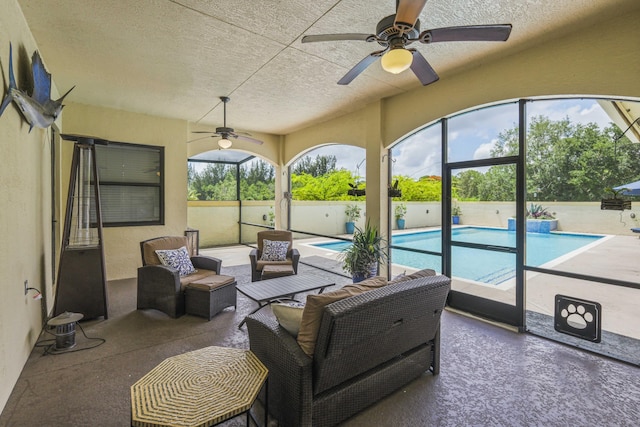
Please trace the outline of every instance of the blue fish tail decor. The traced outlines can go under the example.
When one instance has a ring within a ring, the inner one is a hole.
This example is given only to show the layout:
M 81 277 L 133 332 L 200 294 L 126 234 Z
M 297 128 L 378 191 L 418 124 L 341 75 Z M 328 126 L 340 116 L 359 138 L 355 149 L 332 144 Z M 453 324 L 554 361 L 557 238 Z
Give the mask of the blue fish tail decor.
M 9 64 L 9 87 L 0 107 L 0 117 L 9 104 L 13 101 L 16 105 L 30 126 L 29 133 L 34 127 L 45 128 L 51 126 L 61 112 L 63 107 L 62 101 L 71 91 L 75 86 L 73 87 L 57 100 L 51 100 L 51 76 L 45 68 L 38 51 L 34 52 L 32 58 L 32 69 L 34 88 L 31 96 L 18 88 L 14 76 L 12 56 L 12 47 L 10 43 Z

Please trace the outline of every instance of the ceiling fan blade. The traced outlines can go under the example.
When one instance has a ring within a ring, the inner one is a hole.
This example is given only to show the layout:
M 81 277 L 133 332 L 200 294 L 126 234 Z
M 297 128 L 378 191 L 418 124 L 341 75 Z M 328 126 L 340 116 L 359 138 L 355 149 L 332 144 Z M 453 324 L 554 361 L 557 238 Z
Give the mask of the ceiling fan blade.
M 394 25 L 397 28 L 405 32 L 411 30 L 414 26 L 418 18 L 426 3 L 426 0 L 398 0 L 395 20 Z
M 313 35 L 308 35 L 304 36 L 301 40 L 302 43 L 306 43 L 328 41 L 372 41 L 375 39 L 375 36 L 370 34 L 348 33 L 341 34 L 335 34 Z
M 244 135 L 232 134 L 230 136 L 236 139 L 244 140 L 250 142 L 261 145 L 263 144 L 263 141 L 253 138 L 249 136 Z
M 425 86 L 439 80 L 439 77 L 435 71 L 420 52 L 413 50 L 412 52 L 413 56 L 413 60 L 410 67 L 423 86 Z
M 201 134 L 215 134 L 218 132 L 212 131 L 192 131 L 192 133 Z
M 366 57 L 357 64 L 342 77 L 338 82 L 339 85 L 347 85 L 360 74 L 380 56 L 378 51 L 366 56 Z
M 428 30 L 421 33 L 419 38 L 420 42 L 425 43 L 445 42 L 454 41 L 506 41 L 509 37 L 512 28 L 512 24 L 501 24 L 499 25 L 481 25 L 467 26 L 447 27 Z
M 200 137 L 187 141 L 187 143 L 189 143 L 205 139 L 210 138 L 214 138 L 220 136 L 216 134 L 214 135 L 209 135 Z

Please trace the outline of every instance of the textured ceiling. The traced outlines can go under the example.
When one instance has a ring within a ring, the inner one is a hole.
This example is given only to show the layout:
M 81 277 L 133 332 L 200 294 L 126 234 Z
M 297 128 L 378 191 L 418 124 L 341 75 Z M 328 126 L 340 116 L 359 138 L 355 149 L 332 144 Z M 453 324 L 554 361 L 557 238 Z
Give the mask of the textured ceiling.
M 228 125 L 241 130 L 283 134 L 356 110 L 373 101 L 419 87 L 419 83 L 410 70 L 396 76 L 384 72 L 377 61 L 347 87 L 335 84 L 351 67 L 380 46 L 359 41 L 330 42 L 301 44 L 302 35 L 332 33 L 374 33 L 377 21 L 395 12 L 395 0 L 243 0 L 239 1 L 219 0 L 58 0 L 54 2 L 38 0 L 18 0 L 48 68 L 61 92 L 77 85 L 66 100 L 82 103 L 187 120 L 205 125 L 222 126 L 223 111 L 219 96 L 231 96 L 227 107 Z M 422 30 L 447 26 L 513 23 L 512 37 L 505 43 L 454 42 L 430 45 L 414 44 L 443 79 L 462 67 L 477 65 L 502 55 L 510 55 L 536 42 L 560 36 L 574 26 L 596 21 L 599 16 L 615 13 L 615 8 L 628 0 L 428 0 L 420 18 Z

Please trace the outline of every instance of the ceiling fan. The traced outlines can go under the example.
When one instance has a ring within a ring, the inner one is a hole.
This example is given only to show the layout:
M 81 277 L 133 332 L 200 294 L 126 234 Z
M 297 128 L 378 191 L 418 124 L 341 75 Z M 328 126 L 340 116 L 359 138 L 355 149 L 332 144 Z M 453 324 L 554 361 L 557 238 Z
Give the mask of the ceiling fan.
M 215 132 L 207 131 L 194 131 L 191 133 L 208 133 L 213 135 L 211 135 L 189 141 L 187 142 L 191 142 L 210 137 L 222 137 L 218 142 L 218 146 L 222 149 L 228 149 L 233 145 L 229 138 L 240 139 L 262 145 L 263 141 L 253 138 L 247 132 L 235 132 L 234 128 L 227 127 L 226 120 L 226 105 L 230 100 L 230 98 L 225 96 L 221 96 L 220 99 L 223 103 L 224 111 L 224 119 L 223 126 L 216 128 Z
M 512 28 L 512 24 L 457 26 L 432 29 L 420 32 L 420 22 L 418 18 L 427 0 L 396 0 L 396 14 L 385 17 L 377 25 L 375 34 L 345 33 L 341 34 L 307 35 L 302 38 L 302 43 L 351 40 L 357 41 L 376 42 L 384 48 L 374 52 L 367 56 L 357 64 L 337 82 L 341 85 L 347 85 L 380 57 L 382 68 L 390 73 L 397 74 L 410 68 L 424 86 L 439 80 L 437 74 L 421 53 L 414 48 L 407 48 L 412 42 L 419 42 L 425 44 L 440 42 L 459 41 L 507 41 Z

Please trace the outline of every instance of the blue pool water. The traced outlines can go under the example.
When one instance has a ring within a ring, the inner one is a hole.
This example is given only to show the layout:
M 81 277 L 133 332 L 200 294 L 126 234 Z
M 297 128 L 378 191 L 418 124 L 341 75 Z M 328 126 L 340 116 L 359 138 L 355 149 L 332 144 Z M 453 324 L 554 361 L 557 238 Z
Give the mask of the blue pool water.
M 515 254 L 452 246 L 452 272 L 454 276 L 491 284 L 498 284 L 515 277 Z M 540 266 L 604 237 L 605 236 L 571 234 L 567 233 L 527 233 L 526 264 L 530 266 Z M 463 227 L 452 230 L 452 241 L 465 242 L 510 247 L 515 247 L 515 232 L 504 229 L 477 227 Z M 441 252 L 441 230 L 420 232 L 392 236 L 392 245 L 437 252 Z M 441 257 L 394 249 L 392 253 L 393 263 L 419 269 L 428 268 L 441 271 Z M 340 251 L 351 244 L 347 242 L 314 244 L 314 246 L 336 251 Z

